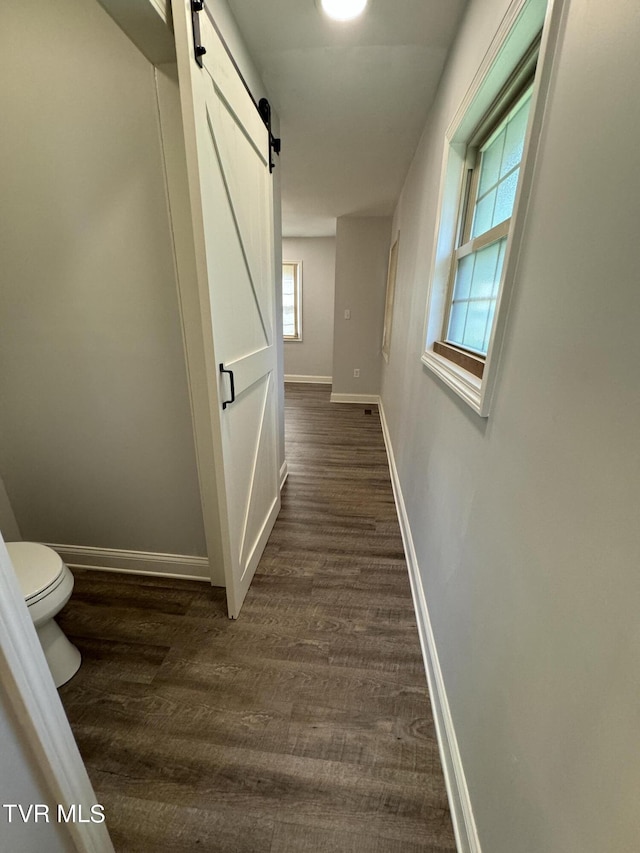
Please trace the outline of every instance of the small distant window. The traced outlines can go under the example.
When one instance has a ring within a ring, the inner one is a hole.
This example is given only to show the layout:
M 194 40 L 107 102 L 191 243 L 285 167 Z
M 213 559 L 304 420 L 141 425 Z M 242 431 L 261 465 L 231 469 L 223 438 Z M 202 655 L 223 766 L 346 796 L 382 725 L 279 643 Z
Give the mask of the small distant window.
M 285 341 L 302 341 L 301 319 L 302 265 L 300 261 L 295 262 L 285 261 L 282 266 L 283 321 L 283 337 Z

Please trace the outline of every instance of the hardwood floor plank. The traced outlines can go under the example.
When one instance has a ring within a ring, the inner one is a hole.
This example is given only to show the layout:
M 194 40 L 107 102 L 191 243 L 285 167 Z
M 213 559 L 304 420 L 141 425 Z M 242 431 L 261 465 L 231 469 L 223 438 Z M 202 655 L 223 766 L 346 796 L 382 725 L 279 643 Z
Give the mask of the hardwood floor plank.
M 435 817 L 435 838 L 441 833 L 441 817 L 446 808 L 446 797 L 443 787 L 427 774 L 361 765 L 201 743 L 197 752 L 188 738 L 159 738 L 149 729 L 137 731 L 131 748 L 131 736 L 114 735 L 88 726 L 83 732 L 89 755 L 101 755 L 101 767 L 93 772 L 104 796 L 113 792 L 140 799 L 142 808 L 151 808 L 155 801 L 211 811 L 213 805 L 241 810 L 254 820 L 267 816 L 300 824 L 308 823 L 321 827 L 349 826 L 351 831 L 380 832 L 399 839 L 432 841 L 428 822 Z
M 190 750 L 197 755 L 203 744 L 243 747 L 250 743 L 253 749 L 267 753 L 287 752 L 292 702 L 272 701 L 267 708 L 247 708 L 244 702 L 231 705 L 226 698 L 206 684 L 186 689 L 182 685 L 166 684 L 155 685 L 152 690 L 132 682 L 110 680 L 103 685 L 95 684 L 81 692 L 81 701 L 70 707 L 69 718 L 79 731 L 86 726 L 86 732 L 96 728 L 106 737 L 119 738 L 124 730 L 128 740 L 138 739 L 146 735 L 150 727 L 155 732 L 162 732 L 163 737 L 190 741 Z
M 212 614 L 210 619 L 191 619 L 187 614 L 162 614 L 152 610 L 148 612 L 144 606 L 124 608 L 117 605 L 98 608 L 94 606 L 87 607 L 83 601 L 74 602 L 73 607 L 65 609 L 60 619 L 60 625 L 65 632 L 76 637 L 91 637 L 107 640 L 117 637 L 119 642 L 126 642 L 134 645 L 164 645 L 168 646 L 201 644 L 208 638 L 218 636 L 226 630 L 227 616 L 222 614 L 217 620 Z
M 226 853 L 454 853 L 455 847 L 383 439 L 376 407 L 366 416 L 361 406 L 329 404 L 330 387 L 293 384 L 286 392 L 286 431 L 289 472 L 280 513 L 238 621 L 226 618 L 224 592 L 196 582 L 77 570 L 75 590 L 59 621 L 83 654 L 83 667 L 60 693 L 119 853 L 214 851 Z
M 119 824 L 110 830 L 117 853 L 193 853 L 197 851 L 208 853 L 269 853 L 274 833 L 275 821 L 268 817 L 253 818 L 246 815 L 242 810 L 222 809 L 214 803 L 207 809 L 179 806 L 165 802 L 151 802 L 149 808 L 141 809 L 139 800 L 114 792 L 112 796 L 112 810 L 120 816 Z
M 235 707 L 239 705 L 249 708 L 262 709 L 276 696 L 285 701 L 323 704 L 330 707 L 347 708 L 364 703 L 376 714 L 386 716 L 424 709 L 428 701 L 426 691 L 422 685 L 408 683 L 404 675 L 363 669 L 343 668 L 336 666 L 285 661 L 256 660 L 241 655 L 220 651 L 219 661 L 205 661 L 205 652 L 194 660 L 169 653 L 154 683 L 167 682 L 187 688 L 197 687 L 206 680 L 220 693 L 228 696 L 228 702 Z
M 392 715 L 385 717 L 365 709 L 324 708 L 320 706 L 296 704 L 292 710 L 287 751 L 294 755 L 382 767 L 410 770 L 414 772 L 433 772 L 434 767 L 438 770 L 439 760 L 438 747 L 428 705 L 424 703 L 424 717 L 399 718 Z
M 138 642 L 134 643 L 119 640 L 115 641 L 97 637 L 83 636 L 82 641 L 82 652 L 83 680 L 90 684 L 100 679 L 106 681 L 114 678 L 146 685 L 151 683 L 170 649 L 170 645 L 158 645 Z M 70 699 L 76 695 L 70 694 Z
M 308 824 L 302 825 L 292 824 L 285 821 L 277 821 L 275 828 L 270 853 L 339 853 L 393 853 L 451 853 L 454 849 L 448 840 L 426 844 L 422 842 L 415 843 L 407 840 L 362 833 L 355 834 L 346 827 L 339 829 L 324 829 Z

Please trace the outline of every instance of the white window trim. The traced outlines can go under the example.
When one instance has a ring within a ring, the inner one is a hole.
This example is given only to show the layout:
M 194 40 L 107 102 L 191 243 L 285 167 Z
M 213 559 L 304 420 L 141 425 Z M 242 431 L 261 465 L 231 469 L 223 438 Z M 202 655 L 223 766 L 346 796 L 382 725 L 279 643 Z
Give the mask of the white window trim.
M 296 267 L 297 297 L 297 322 L 298 336 L 287 336 L 283 334 L 283 341 L 286 343 L 298 343 L 303 341 L 302 310 L 302 301 L 303 297 L 302 292 L 303 281 L 302 274 L 302 267 L 303 265 L 301 260 L 290 260 L 282 259 L 282 266 L 288 264 Z
M 569 4 L 567 0 L 513 0 L 472 83 L 446 132 L 436 228 L 423 340 L 426 345 L 420 361 L 483 418 L 489 415 L 494 392 L 514 282 L 517 278 L 519 256 L 529 200 L 536 169 L 536 160 L 544 119 L 545 106 L 555 68 L 555 59 Z M 541 28 L 542 35 L 520 177 L 511 222 L 511 231 L 506 250 L 492 333 L 482 380 L 432 350 L 434 342 L 441 340 L 448 295 L 448 287 L 464 179 L 467 141 L 504 83 Z

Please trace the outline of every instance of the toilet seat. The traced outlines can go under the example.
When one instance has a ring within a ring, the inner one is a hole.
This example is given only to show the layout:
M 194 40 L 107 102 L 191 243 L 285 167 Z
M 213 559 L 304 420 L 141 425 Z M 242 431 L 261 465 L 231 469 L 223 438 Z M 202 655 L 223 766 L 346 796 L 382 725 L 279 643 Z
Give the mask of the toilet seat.
M 64 563 L 58 554 L 50 548 L 39 544 L 28 542 L 7 543 L 7 549 L 12 562 L 23 594 L 27 605 L 31 606 L 53 592 L 64 580 Z

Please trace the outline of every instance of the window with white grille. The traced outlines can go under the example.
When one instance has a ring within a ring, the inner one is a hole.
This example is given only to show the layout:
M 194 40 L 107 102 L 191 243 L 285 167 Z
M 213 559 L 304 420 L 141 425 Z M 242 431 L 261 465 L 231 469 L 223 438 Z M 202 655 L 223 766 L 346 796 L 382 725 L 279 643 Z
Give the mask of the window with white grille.
M 285 341 L 302 341 L 302 335 L 301 320 L 302 316 L 301 305 L 302 280 L 301 270 L 302 266 L 301 262 L 284 261 L 282 267 L 283 324 L 283 337 Z

